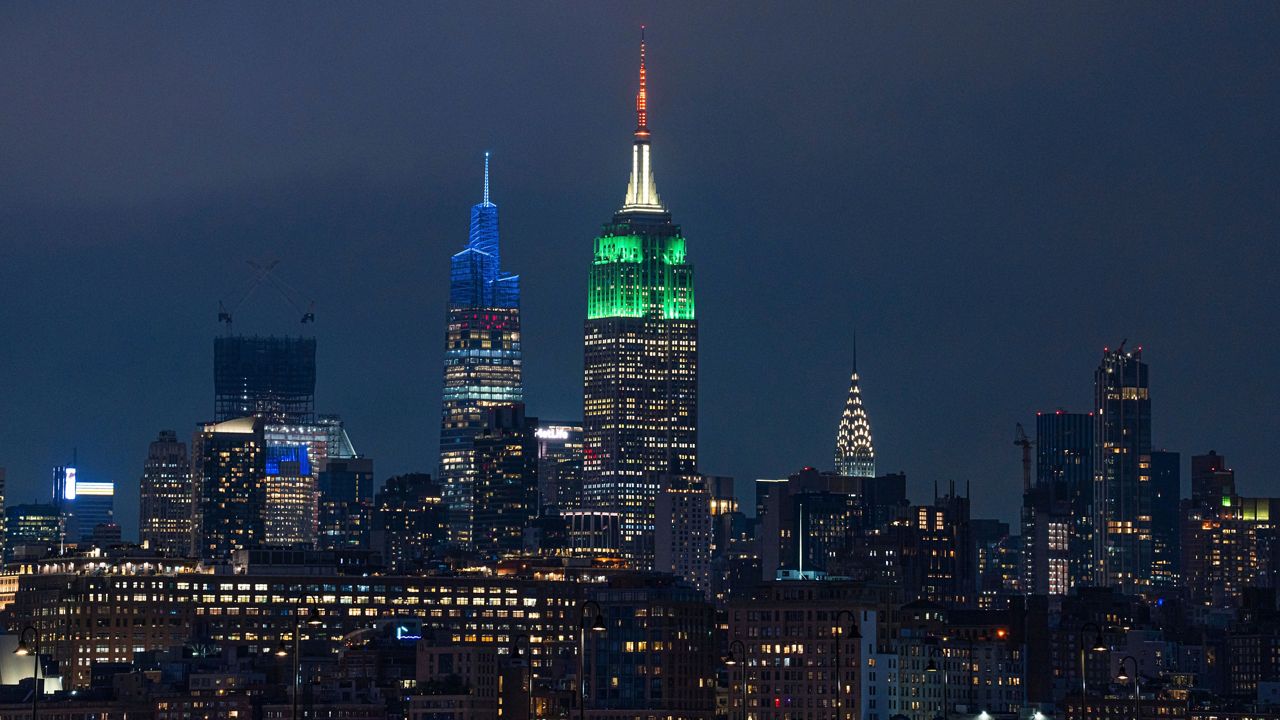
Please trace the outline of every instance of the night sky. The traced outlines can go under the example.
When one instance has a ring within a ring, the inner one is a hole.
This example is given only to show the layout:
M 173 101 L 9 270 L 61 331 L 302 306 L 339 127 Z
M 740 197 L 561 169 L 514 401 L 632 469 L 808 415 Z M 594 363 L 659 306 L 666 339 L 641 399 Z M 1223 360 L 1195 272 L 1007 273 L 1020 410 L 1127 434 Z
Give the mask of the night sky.
M 1229 457 L 1244 493 L 1280 494 L 1275 465 L 1280 286 L 1280 4 L 1239 3 L 776 4 L 452 4 L 5 3 L 0 10 L 0 464 L 8 468 L 8 503 L 47 495 L 49 468 L 78 452 L 82 478 L 117 482 L 117 513 L 127 538 L 136 534 L 137 486 L 148 444 L 163 427 L 185 437 L 212 414 L 212 346 L 219 300 L 234 304 L 253 278 L 247 261 L 279 260 L 277 275 L 316 302 L 320 411 L 342 413 L 358 450 L 375 458 L 378 476 L 435 468 L 448 257 L 465 245 L 470 204 L 480 201 L 482 152 L 493 151 L 493 195 L 501 210 L 504 266 L 522 275 L 526 397 L 530 415 L 580 418 L 585 284 L 593 237 L 623 201 L 629 164 L 639 25 L 648 24 L 651 123 L 658 190 L 689 238 L 701 328 L 701 470 L 747 480 L 784 475 L 807 464 L 831 468 L 835 428 L 847 388 L 854 328 L 880 471 L 907 471 L 914 500 L 927 501 L 934 481 L 972 482 L 975 514 L 1016 519 L 1021 479 L 1014 423 L 1032 426 L 1036 409 L 1087 410 L 1100 351 L 1127 338 L 1151 365 L 1155 445 L 1189 454 L 1215 449 Z M 241 332 L 298 333 L 298 311 L 265 287 L 237 312 Z

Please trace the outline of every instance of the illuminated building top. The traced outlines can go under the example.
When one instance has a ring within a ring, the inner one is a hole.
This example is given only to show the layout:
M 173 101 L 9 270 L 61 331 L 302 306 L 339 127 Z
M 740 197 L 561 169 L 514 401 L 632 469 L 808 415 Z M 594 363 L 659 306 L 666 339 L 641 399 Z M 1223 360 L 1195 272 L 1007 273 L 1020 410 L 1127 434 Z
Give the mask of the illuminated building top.
M 862 403 L 859 382 L 859 377 L 856 367 L 856 349 L 854 365 L 848 397 L 838 428 L 835 455 L 836 471 L 842 475 L 857 477 L 875 477 L 874 450 L 868 417 Z
M 647 123 L 647 76 L 645 64 L 645 45 L 642 26 L 642 39 L 640 47 L 639 87 L 636 97 L 637 126 L 634 135 L 631 173 L 622 213 L 643 212 L 663 213 L 667 210 L 662 204 L 657 191 L 651 164 L 650 151 L 650 133 Z

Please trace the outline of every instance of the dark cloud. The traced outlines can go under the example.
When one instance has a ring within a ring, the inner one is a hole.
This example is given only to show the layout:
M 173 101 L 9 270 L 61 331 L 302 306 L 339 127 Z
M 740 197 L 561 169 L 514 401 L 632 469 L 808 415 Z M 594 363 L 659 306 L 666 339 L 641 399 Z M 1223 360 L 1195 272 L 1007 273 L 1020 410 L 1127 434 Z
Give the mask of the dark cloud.
M 9 4 L 0 9 L 0 327 L 7 347 L 0 355 L 0 458 L 17 501 L 44 491 L 47 469 L 78 448 L 85 474 L 117 480 L 127 533 L 136 521 L 136 483 L 147 443 L 161 427 L 185 433 L 211 413 L 211 349 L 216 305 L 248 283 L 246 259 L 281 258 L 281 275 L 317 300 L 321 408 L 345 414 L 358 447 L 378 459 L 379 475 L 434 466 L 447 257 L 465 240 L 467 209 L 479 196 L 480 152 L 492 149 L 506 263 L 524 276 L 528 398 L 531 412 L 554 418 L 580 414 L 581 325 L 590 241 L 625 192 L 637 25 L 648 23 L 658 186 L 690 239 L 703 329 L 703 469 L 745 479 L 782 474 L 804 464 L 828 466 L 857 326 L 866 399 L 883 469 L 908 471 L 919 499 L 935 480 L 972 480 L 977 510 L 1012 519 L 1020 477 L 1012 425 L 1044 407 L 1086 408 L 1100 348 L 1129 336 L 1151 361 L 1156 444 L 1189 453 L 1215 448 L 1231 457 L 1247 490 L 1275 492 L 1268 459 L 1280 348 L 1277 200 L 1280 12 L 1271 4 L 768 5 L 501 4 L 445 8 L 390 4 Z M 295 331 L 293 309 L 264 294 L 240 315 L 247 330 Z

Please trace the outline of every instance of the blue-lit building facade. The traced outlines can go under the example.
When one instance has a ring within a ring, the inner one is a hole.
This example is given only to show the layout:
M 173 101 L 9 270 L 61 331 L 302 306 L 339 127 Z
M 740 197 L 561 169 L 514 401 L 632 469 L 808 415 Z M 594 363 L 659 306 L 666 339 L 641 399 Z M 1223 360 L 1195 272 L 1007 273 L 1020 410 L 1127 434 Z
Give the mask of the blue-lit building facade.
M 439 476 L 449 514 L 450 542 L 465 547 L 470 547 L 475 477 L 474 437 L 483 429 L 487 409 L 523 401 L 520 325 L 519 277 L 501 270 L 497 204 L 490 202 L 488 157 L 486 153 L 483 202 L 472 206 L 468 247 L 452 256 L 443 375 Z
M 73 544 L 91 540 L 96 526 L 113 523 L 114 501 L 114 483 L 107 481 L 86 481 L 79 478 L 77 468 L 58 466 L 53 471 L 54 490 L 53 494 L 54 506 L 58 509 L 62 519 L 62 541 Z

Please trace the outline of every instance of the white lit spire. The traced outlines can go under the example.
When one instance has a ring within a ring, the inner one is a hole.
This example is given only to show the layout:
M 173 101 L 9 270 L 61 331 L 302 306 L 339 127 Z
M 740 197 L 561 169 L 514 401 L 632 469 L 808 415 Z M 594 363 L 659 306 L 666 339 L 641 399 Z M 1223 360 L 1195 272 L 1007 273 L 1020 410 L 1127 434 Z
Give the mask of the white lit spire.
M 634 135 L 632 166 L 623 212 L 665 212 L 657 191 L 651 164 L 649 139 L 650 135 L 647 123 L 647 76 L 645 62 L 644 26 L 642 26 L 642 38 L 640 49 L 639 87 L 636 98 L 637 126 Z
M 853 369 L 850 388 L 844 411 L 839 423 L 836 441 L 835 458 L 836 472 L 842 475 L 857 477 L 875 477 L 874 450 L 868 417 L 862 404 L 858 373 L 856 369 L 856 344 L 855 344 Z

